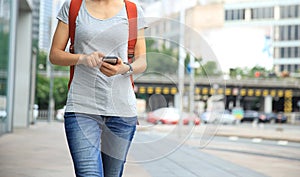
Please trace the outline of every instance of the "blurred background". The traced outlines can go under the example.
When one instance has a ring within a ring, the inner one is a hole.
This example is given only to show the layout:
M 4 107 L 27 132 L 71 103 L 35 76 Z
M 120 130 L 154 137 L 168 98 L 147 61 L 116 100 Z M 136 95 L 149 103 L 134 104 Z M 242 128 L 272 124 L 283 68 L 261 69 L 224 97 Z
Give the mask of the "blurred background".
M 262 129 L 278 133 L 291 130 L 291 134 L 298 137 L 294 142 L 293 146 L 298 148 L 290 150 L 293 155 L 283 159 L 289 159 L 296 155 L 296 161 L 299 166 L 299 143 L 300 107 L 300 0 L 294 0 L 140 0 L 136 0 L 143 8 L 148 26 L 145 32 L 146 37 L 148 66 L 147 71 L 143 74 L 135 76 L 135 91 L 137 99 L 138 113 L 142 126 L 172 124 L 180 126 L 195 124 L 200 126 L 229 124 L 228 131 L 243 131 L 260 132 L 250 137 L 256 138 L 266 134 Z M 56 16 L 64 0 L 0 0 L 0 136 L 10 133 L 19 128 L 29 128 L 40 122 L 50 122 L 63 121 L 64 108 L 67 96 L 67 86 L 69 75 L 69 67 L 52 66 L 48 60 L 49 49 L 51 44 L 51 39 L 57 24 Z M 294 173 L 299 172 L 294 165 Z M 274 148 L 276 152 L 283 150 Z M 286 144 L 285 138 L 281 143 Z M 268 172 L 263 173 L 272 177 Z

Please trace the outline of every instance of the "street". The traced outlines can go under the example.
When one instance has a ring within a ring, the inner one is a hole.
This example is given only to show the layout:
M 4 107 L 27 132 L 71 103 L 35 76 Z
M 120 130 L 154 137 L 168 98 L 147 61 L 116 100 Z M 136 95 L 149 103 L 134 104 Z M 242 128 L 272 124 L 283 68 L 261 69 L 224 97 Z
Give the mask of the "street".
M 254 127 L 250 124 L 236 125 L 218 125 L 217 127 L 213 125 L 187 126 L 151 125 L 141 121 L 132 144 L 124 171 L 124 177 L 218 177 L 222 176 L 231 177 L 263 177 L 267 176 L 274 177 L 296 177 L 300 172 L 300 149 L 299 138 L 300 130 L 298 126 L 282 125 L 280 133 L 277 131 L 278 125 L 266 125 L 263 127 Z M 3 135 L 0 139 L 0 177 L 50 177 L 73 176 L 72 163 L 67 147 L 62 122 L 39 122 L 27 129 L 17 129 L 14 133 Z M 279 136 L 283 138 L 279 140 L 270 139 Z
M 221 169 L 230 166 L 229 162 L 240 167 L 231 167 L 226 176 L 247 176 L 235 172 L 234 168 L 244 167 L 252 171 L 248 173 L 258 172 L 250 176 L 270 176 L 275 177 L 288 176 L 292 177 L 298 175 L 300 171 L 300 142 L 290 142 L 283 140 L 271 140 L 253 137 L 245 138 L 237 137 L 240 132 L 236 132 L 236 136 L 216 136 L 205 134 L 204 125 L 195 127 L 183 126 L 181 130 L 183 137 L 179 138 L 177 132 L 179 127 L 166 125 L 157 125 L 150 127 L 147 131 L 143 131 L 137 132 L 136 138 L 132 148 L 132 156 L 137 157 L 136 162 L 141 164 L 151 172 L 151 166 L 155 166 L 155 162 L 158 161 L 156 168 L 152 167 L 154 176 L 165 176 L 164 171 L 169 171 L 161 168 L 168 169 L 170 164 L 175 164 L 177 165 L 171 176 L 182 176 L 177 174 L 182 171 L 189 176 L 214 176 L 214 174 L 206 174 L 207 169 L 201 169 L 201 164 L 193 164 L 193 158 L 202 157 L 205 153 L 204 163 L 209 166 L 209 159 L 219 158 L 226 161 L 212 160 L 217 162 Z M 261 127 L 253 127 L 253 124 L 244 124 L 240 125 L 221 125 L 218 127 L 209 127 L 210 131 L 219 129 L 221 133 L 223 129 L 238 130 L 241 128 L 248 130 L 269 133 L 276 130 L 280 127 L 281 131 L 299 132 L 299 126 L 271 124 L 259 125 Z M 189 155 L 183 157 L 187 162 L 178 164 L 178 162 L 173 158 L 184 151 Z M 137 154 L 139 148 L 144 150 L 142 154 Z M 206 142 L 200 142 L 202 137 Z M 191 149 L 194 154 L 188 154 Z M 164 160 L 167 165 L 162 165 Z M 145 143 L 144 147 L 138 147 Z M 143 126 L 147 126 L 146 122 Z

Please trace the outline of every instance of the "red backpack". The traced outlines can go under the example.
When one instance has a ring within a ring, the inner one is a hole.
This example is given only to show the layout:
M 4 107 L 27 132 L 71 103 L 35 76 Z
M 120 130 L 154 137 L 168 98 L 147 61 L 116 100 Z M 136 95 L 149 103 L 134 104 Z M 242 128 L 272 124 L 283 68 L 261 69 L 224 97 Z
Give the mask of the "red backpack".
M 131 63 L 134 57 L 135 46 L 137 39 L 137 9 L 136 4 L 127 0 L 124 0 L 126 8 L 129 25 L 129 29 L 128 50 L 128 62 Z M 75 37 L 76 19 L 78 15 L 79 10 L 81 6 L 82 0 L 71 0 L 71 2 L 69 12 L 69 37 L 71 41 L 70 49 L 70 53 L 74 53 L 74 41 Z M 68 88 L 70 88 L 74 73 L 74 66 L 70 66 L 70 77 L 68 85 Z M 132 74 L 130 77 L 132 84 L 133 88 L 134 86 Z

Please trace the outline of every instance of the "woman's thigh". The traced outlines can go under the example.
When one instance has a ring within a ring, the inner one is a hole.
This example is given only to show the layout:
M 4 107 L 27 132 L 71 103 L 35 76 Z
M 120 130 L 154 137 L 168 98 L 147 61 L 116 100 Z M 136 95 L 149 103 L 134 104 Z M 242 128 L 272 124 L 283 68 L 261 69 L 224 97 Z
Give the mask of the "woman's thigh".
M 65 127 L 66 135 L 71 155 L 73 160 L 75 172 L 77 177 L 103 177 L 103 169 L 102 164 L 101 149 L 100 145 L 101 141 L 101 135 L 102 131 L 100 127 L 101 127 L 101 120 L 92 119 L 89 115 L 73 113 L 65 113 Z
M 105 117 L 104 120 L 105 121 L 102 136 L 102 155 L 103 165 L 105 177 L 117 177 L 122 176 L 123 170 L 124 165 L 128 151 L 136 129 L 137 117 L 124 118 L 116 117 Z

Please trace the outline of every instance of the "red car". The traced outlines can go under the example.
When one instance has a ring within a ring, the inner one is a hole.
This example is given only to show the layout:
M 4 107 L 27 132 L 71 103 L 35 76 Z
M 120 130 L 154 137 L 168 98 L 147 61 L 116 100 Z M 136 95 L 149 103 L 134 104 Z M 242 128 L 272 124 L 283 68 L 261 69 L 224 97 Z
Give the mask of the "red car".
M 176 124 L 178 123 L 180 118 L 179 111 L 175 108 L 169 108 L 165 107 L 167 108 L 161 108 L 156 110 L 152 112 L 149 112 L 146 121 L 154 124 Z M 182 113 L 183 119 L 183 124 L 186 125 L 192 123 L 195 125 L 199 125 L 200 123 L 200 118 L 195 114 L 190 115 L 189 113 L 184 112 Z

